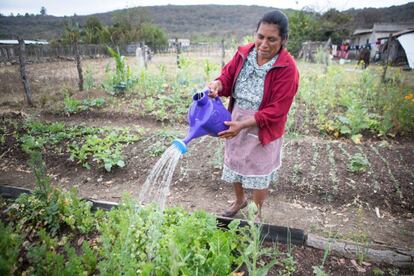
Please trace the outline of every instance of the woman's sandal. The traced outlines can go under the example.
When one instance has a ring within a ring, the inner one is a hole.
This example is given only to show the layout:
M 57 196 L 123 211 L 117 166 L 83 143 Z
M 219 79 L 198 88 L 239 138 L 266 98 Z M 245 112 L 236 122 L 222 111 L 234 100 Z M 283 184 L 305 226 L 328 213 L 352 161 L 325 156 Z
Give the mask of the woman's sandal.
M 229 209 L 225 210 L 224 212 L 220 214 L 221 216 L 226 217 L 232 218 L 233 217 L 242 209 L 246 207 L 248 203 L 247 200 L 240 206 L 240 208 L 235 210 L 231 210 L 231 209 L 235 203 L 235 202 L 231 205 Z

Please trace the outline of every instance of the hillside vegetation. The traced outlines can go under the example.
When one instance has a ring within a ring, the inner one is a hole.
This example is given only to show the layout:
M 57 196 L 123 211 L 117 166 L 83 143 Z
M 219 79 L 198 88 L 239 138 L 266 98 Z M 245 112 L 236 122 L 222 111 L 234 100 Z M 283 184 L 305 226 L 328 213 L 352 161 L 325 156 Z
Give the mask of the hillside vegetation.
M 164 29 L 169 37 L 188 37 L 194 39 L 202 37 L 214 39 L 234 37 L 239 38 L 253 33 L 258 19 L 264 13 L 273 8 L 258 6 L 196 5 L 190 6 L 181 6 L 167 5 L 165 6 L 156 6 L 132 8 L 97 14 L 93 14 L 104 24 L 111 25 L 117 16 L 128 16 L 133 19 L 136 13 L 144 14 L 147 19 Z M 62 17 L 34 15 L 27 14 L 23 16 L 0 16 L 0 38 L 5 39 L 15 38 L 18 34 L 27 39 L 45 39 L 50 40 L 61 36 L 64 30 L 64 23 L 69 20 L 84 25 L 90 16 L 69 16 Z M 356 28 L 370 28 L 373 23 L 380 22 L 406 23 L 412 21 L 414 17 L 414 3 L 409 3 L 405 5 L 376 9 L 372 8 L 366 9 L 351 9 L 340 13 L 353 19 L 343 23 L 342 27 L 350 33 Z M 294 10 L 284 10 L 289 14 Z M 312 11 L 305 11 L 310 14 L 316 14 Z M 324 15 L 317 14 L 316 17 Z

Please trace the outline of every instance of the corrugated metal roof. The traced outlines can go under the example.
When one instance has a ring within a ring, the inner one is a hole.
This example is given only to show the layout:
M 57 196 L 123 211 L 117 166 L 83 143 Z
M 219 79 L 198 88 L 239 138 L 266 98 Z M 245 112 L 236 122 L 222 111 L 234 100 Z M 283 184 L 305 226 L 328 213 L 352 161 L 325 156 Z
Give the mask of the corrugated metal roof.
M 405 30 L 395 33 L 394 35 L 393 33 L 393 37 L 398 37 L 405 34 L 414 32 L 414 28 L 409 29 Z
M 373 29 L 356 29 L 353 33 L 354 37 L 356 35 L 361 35 L 371 33 L 386 32 L 390 33 L 394 33 L 409 29 L 414 29 L 414 24 L 400 24 L 380 23 L 375 23 L 372 28 Z
M 45 45 L 50 44 L 46 41 L 42 41 L 30 40 L 24 40 L 25 44 L 36 44 Z M 11 45 L 15 45 L 19 44 L 18 41 L 19 40 L 0 40 L 0 44 L 6 45 L 4 44 Z
M 372 33 L 372 29 L 356 29 L 353 34 L 354 35 L 360 35 L 368 33 Z
M 403 30 L 393 34 L 392 35 L 391 37 L 394 38 L 401 36 L 405 34 L 414 32 L 414 28 L 410 29 Z M 377 39 L 386 39 L 390 36 L 385 36 L 384 37 L 380 37 Z
M 373 31 L 376 32 L 382 32 L 380 31 L 389 32 L 396 32 L 410 28 L 414 28 L 414 24 L 399 24 L 381 23 L 375 23 L 373 26 Z

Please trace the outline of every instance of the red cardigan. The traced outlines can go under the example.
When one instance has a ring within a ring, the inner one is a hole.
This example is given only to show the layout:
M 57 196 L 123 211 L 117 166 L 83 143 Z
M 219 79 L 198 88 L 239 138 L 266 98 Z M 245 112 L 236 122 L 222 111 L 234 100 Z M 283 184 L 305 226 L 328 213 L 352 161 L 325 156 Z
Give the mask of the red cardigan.
M 299 73 L 295 62 L 292 56 L 284 48 L 279 52 L 279 56 L 265 77 L 263 98 L 258 110 L 254 115 L 259 131 L 259 139 L 263 146 L 279 138 L 283 135 L 287 119 L 287 115 L 296 93 L 298 89 L 299 79 Z M 254 48 L 254 44 L 253 43 L 239 47 L 232 60 L 228 62 L 222 70 L 221 74 L 217 79 L 221 81 L 223 88 L 219 93 L 219 96 L 232 96 L 234 89 L 237 78 L 245 62 L 250 51 Z M 234 98 L 232 97 L 229 106 L 229 110 L 232 111 L 234 103 Z

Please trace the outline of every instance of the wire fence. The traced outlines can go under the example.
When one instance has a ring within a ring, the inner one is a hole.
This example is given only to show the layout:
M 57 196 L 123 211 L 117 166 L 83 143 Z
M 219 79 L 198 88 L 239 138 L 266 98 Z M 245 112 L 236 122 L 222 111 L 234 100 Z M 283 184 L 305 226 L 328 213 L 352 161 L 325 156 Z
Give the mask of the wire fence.
M 49 62 L 61 60 L 75 60 L 75 47 L 72 45 L 40 45 L 26 44 L 26 53 L 27 61 L 32 63 L 45 62 Z M 224 45 L 224 43 L 198 43 L 187 46 L 181 46 L 178 48 L 174 45 L 167 47 L 159 47 L 150 49 L 151 54 L 174 54 L 178 51 L 181 53 L 197 53 L 201 56 L 210 56 L 215 54 L 219 55 L 223 47 L 228 47 L 231 45 Z M 80 54 L 83 59 L 88 58 L 94 58 L 107 57 L 108 55 L 107 47 L 110 46 L 115 49 L 123 55 L 128 56 L 135 56 L 137 48 L 141 45 L 137 44 L 117 45 L 116 46 L 99 44 L 87 45 L 83 44 L 79 45 Z M 9 63 L 14 64 L 18 63 L 18 45 L 12 45 L 4 44 L 0 46 L 0 63 Z

